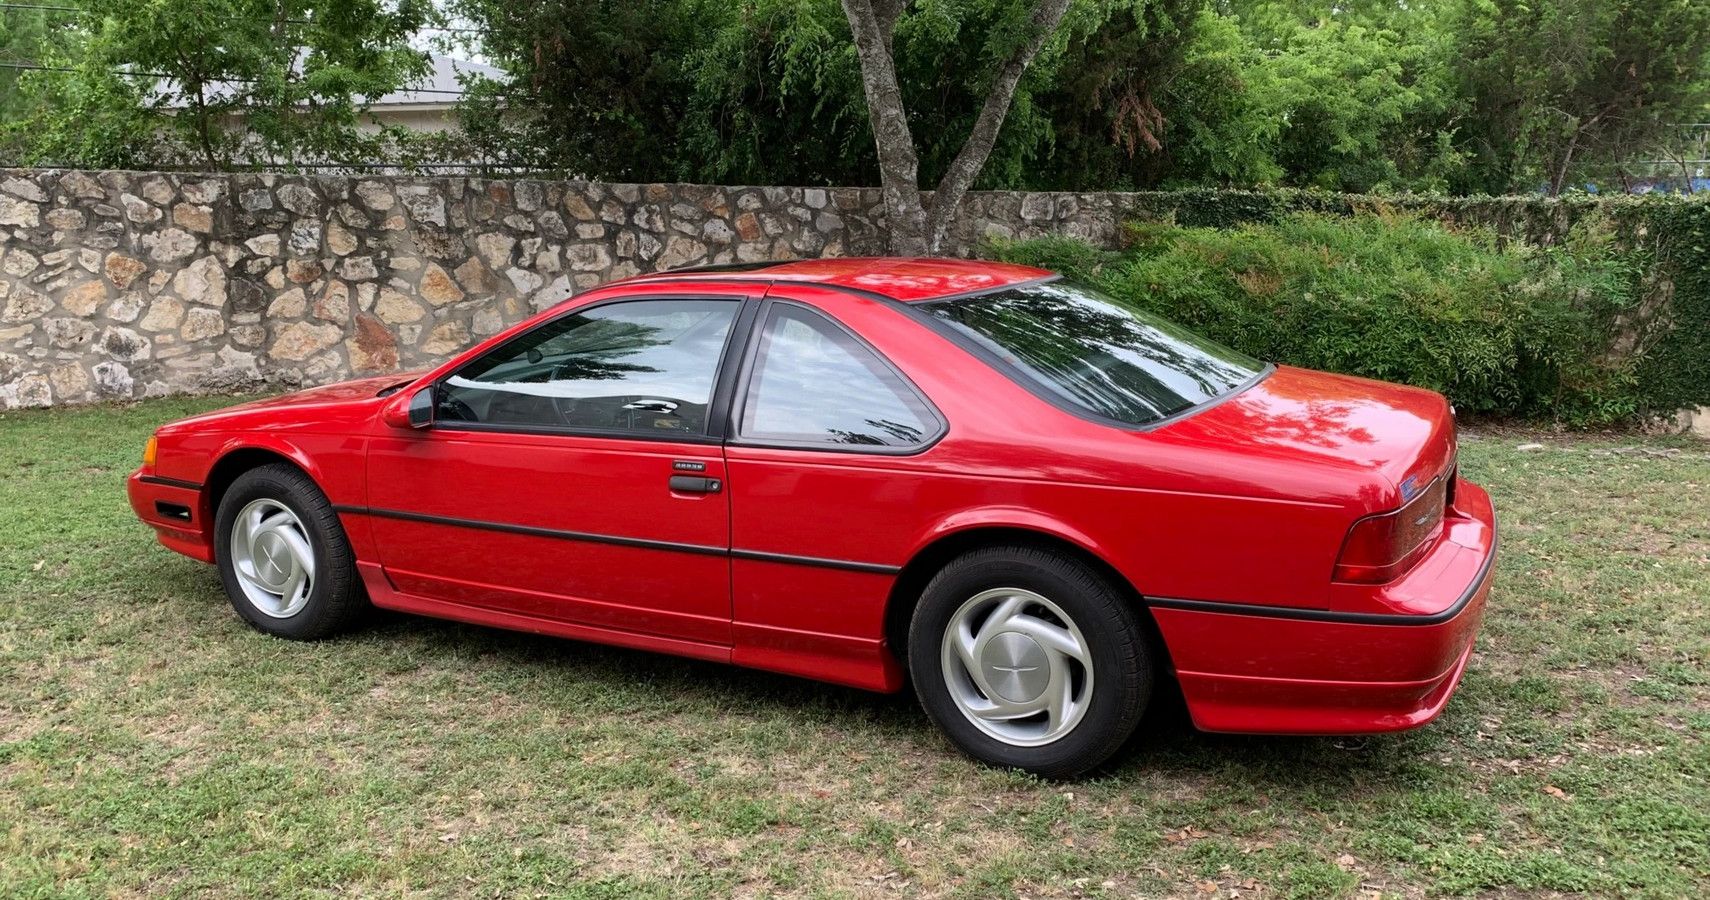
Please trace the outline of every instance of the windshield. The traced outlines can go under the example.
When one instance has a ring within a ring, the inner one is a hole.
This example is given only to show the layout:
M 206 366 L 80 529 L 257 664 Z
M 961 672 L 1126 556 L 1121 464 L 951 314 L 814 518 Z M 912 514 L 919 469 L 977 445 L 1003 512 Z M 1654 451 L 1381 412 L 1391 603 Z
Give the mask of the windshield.
M 1073 406 L 1124 423 L 1142 425 L 1178 413 L 1231 392 L 1264 370 L 1264 364 L 1153 315 L 1130 307 L 1090 289 L 1053 281 L 971 297 L 923 303 L 919 308 L 996 355 L 1024 379 Z

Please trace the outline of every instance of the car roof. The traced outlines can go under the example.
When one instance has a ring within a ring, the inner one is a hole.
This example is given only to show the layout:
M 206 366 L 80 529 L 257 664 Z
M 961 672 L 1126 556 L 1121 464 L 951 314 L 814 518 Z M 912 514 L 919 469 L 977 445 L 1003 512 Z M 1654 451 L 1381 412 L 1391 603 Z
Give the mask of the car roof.
M 659 280 L 735 278 L 817 284 L 859 290 L 906 302 L 921 301 L 1000 288 L 1053 276 L 1050 271 L 1022 265 L 980 260 L 931 257 L 843 257 L 837 258 L 791 260 L 690 267 L 636 276 L 624 282 Z

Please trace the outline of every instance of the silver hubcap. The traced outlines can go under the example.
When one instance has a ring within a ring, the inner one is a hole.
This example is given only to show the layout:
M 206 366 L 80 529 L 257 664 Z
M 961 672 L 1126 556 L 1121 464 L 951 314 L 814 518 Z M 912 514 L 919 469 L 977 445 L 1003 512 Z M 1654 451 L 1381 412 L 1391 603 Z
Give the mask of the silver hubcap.
M 942 667 L 950 695 L 964 715 L 987 735 L 1014 746 L 1037 746 L 1053 742 L 1073 729 L 1085 714 L 1094 688 L 1090 652 L 1080 629 L 1060 607 L 1037 593 L 1017 588 L 1000 588 L 982 592 L 969 599 L 953 614 L 942 641 Z
M 230 551 L 236 576 L 249 603 L 263 614 L 277 618 L 290 618 L 306 605 L 313 587 L 314 555 L 306 530 L 295 513 L 279 501 L 264 498 L 253 501 L 240 510 L 232 529 Z

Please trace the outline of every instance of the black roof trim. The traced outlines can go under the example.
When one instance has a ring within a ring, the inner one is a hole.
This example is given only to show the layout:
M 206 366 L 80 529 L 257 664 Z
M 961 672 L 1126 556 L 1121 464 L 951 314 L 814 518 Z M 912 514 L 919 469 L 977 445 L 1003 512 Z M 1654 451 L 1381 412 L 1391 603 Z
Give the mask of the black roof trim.
M 707 264 L 681 267 L 637 275 L 636 279 L 642 279 L 689 274 L 748 273 L 798 262 L 807 261 L 802 258 L 791 259 Z

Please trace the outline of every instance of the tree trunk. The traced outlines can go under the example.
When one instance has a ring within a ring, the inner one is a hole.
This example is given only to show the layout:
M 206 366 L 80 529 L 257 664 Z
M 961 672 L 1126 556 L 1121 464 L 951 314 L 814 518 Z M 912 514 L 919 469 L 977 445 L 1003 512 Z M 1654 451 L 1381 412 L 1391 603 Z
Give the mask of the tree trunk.
M 215 154 L 212 135 L 213 124 L 204 100 L 204 85 L 198 80 L 195 85 L 195 91 L 192 102 L 194 110 L 197 141 L 208 172 L 221 171 L 226 167 L 221 165 Z
M 1576 131 L 1563 153 L 1559 164 L 1551 174 L 1548 191 L 1548 195 L 1553 198 L 1559 196 L 1565 184 L 1571 162 L 1573 158 L 1578 141 L 1582 132 Z
M 878 157 L 884 206 L 890 231 L 890 252 L 900 255 L 922 255 L 941 252 L 960 203 L 989 158 L 1024 72 L 1058 27 L 1070 0 L 1039 0 L 1029 21 L 1027 37 L 998 71 L 969 136 L 937 187 L 930 217 L 923 206 L 919 183 L 919 163 L 895 71 L 891 42 L 896 20 L 910 0 L 842 0 L 861 65 L 863 86 Z
M 928 251 L 925 213 L 921 201 L 918 180 L 918 161 L 891 54 L 891 38 L 896 18 L 907 0 L 842 0 L 861 65 L 862 80 L 879 163 L 883 199 L 890 235 L 890 251 L 900 255 L 924 255 Z

